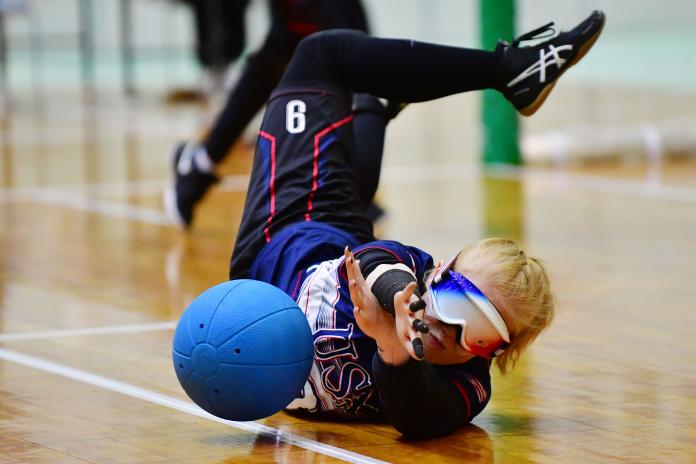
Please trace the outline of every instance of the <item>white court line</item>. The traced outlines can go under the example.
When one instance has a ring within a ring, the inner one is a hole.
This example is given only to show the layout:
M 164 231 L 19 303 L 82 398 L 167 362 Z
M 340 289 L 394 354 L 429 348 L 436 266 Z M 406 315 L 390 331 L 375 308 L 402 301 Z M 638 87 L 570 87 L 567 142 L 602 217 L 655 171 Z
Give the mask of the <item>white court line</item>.
M 455 179 L 476 179 L 485 174 L 495 177 L 522 180 L 527 177 L 540 178 L 551 182 L 552 187 L 561 188 L 573 188 L 581 190 L 688 203 L 696 203 L 696 188 L 673 186 L 581 174 L 572 174 L 561 171 L 552 171 L 535 168 L 508 166 L 503 165 L 481 168 L 476 165 L 459 163 L 428 166 L 415 165 L 392 166 L 385 169 L 382 177 L 383 183 L 408 183 Z M 162 210 L 136 206 L 125 203 L 97 199 L 52 188 L 40 188 L 0 189 L 0 202 L 9 202 L 21 200 L 47 204 L 150 224 L 169 227 L 173 227 Z M 219 188 L 224 191 L 244 192 L 248 184 L 248 176 L 244 175 L 223 176 Z M 155 193 L 158 185 L 167 185 L 164 181 L 145 181 L 133 183 L 137 191 Z M 89 184 L 91 188 L 106 192 L 127 187 L 129 183 L 116 184 L 107 182 L 106 184 Z
M 551 171 L 540 169 L 512 166 L 501 164 L 486 168 L 486 173 L 494 177 L 512 179 L 521 179 L 525 176 L 530 175 L 549 181 L 551 185 L 565 188 L 572 187 L 582 190 L 628 196 L 633 196 L 670 201 L 690 203 L 696 203 L 696 188 L 658 184 L 641 181 L 636 181 L 583 174 L 573 174 L 565 172 Z
M 233 192 L 244 192 L 247 190 L 250 176 L 248 175 L 228 175 L 223 177 L 217 187 L 219 190 Z
M 0 348 L 0 359 L 18 364 L 102 388 L 128 396 L 223 424 L 265 437 L 277 442 L 282 442 L 351 463 L 362 464 L 385 464 L 386 462 L 326 444 L 305 438 L 254 422 L 238 422 L 225 420 L 214 416 L 204 411 L 194 404 L 115 380 L 49 361 L 17 352 Z
M 29 201 L 37 203 L 46 204 L 113 217 L 157 225 L 172 226 L 162 210 L 137 206 L 108 200 L 101 200 L 52 188 L 31 188 L 5 193 L 0 197 L 0 201 Z
M 479 168 L 461 164 L 430 166 L 395 166 L 384 173 L 383 180 L 394 183 L 453 179 L 475 179 L 486 175 L 497 178 L 520 180 L 531 177 L 548 181 L 552 188 L 573 188 L 587 191 L 616 194 L 626 196 L 633 196 L 688 203 L 696 203 L 696 188 L 665 185 L 645 182 L 582 174 L 574 174 L 562 171 L 523 167 L 500 164 Z
M 9 341 L 27 340 L 53 338 L 83 336 L 124 333 L 133 333 L 170 330 L 176 328 L 177 321 L 168 321 L 158 323 L 114 326 L 107 326 L 73 329 L 55 330 L 28 332 L 6 333 L 0 333 L 0 342 Z

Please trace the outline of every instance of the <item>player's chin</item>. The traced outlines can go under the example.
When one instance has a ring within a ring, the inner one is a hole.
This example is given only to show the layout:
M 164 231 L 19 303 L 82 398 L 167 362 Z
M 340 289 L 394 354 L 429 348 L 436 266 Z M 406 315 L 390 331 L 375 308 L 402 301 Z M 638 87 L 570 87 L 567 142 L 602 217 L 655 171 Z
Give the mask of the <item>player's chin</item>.
M 431 333 L 421 335 L 422 342 L 423 341 L 425 360 L 433 364 L 450 364 L 447 361 L 447 355 L 448 351 L 445 345 L 435 336 Z
M 424 348 L 428 348 L 432 351 L 441 351 L 446 349 L 442 342 L 432 330 L 427 333 L 421 335 L 421 339 L 423 340 Z
M 449 342 L 449 340 L 441 340 L 435 335 L 429 333 L 422 336 L 425 360 L 431 364 L 442 365 L 458 364 L 463 363 L 476 356 L 464 350 L 459 346 Z

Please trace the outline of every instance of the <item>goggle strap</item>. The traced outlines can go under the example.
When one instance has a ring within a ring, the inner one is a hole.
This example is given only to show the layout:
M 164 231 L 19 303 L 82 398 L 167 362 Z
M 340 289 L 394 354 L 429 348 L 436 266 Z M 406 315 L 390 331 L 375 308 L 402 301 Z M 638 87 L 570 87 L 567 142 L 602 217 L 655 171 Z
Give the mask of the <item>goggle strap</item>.
M 501 354 L 508 348 L 510 344 L 506 342 L 504 342 L 495 350 L 494 350 L 491 356 L 492 358 L 497 356 Z
M 437 284 L 441 283 L 444 278 L 449 274 L 449 270 L 443 270 L 437 274 L 433 280 L 434 283 Z
M 443 279 L 444 277 L 448 275 L 456 260 L 461 252 L 461 250 L 456 253 L 444 264 L 442 269 L 433 279 L 435 284 L 439 284 Z

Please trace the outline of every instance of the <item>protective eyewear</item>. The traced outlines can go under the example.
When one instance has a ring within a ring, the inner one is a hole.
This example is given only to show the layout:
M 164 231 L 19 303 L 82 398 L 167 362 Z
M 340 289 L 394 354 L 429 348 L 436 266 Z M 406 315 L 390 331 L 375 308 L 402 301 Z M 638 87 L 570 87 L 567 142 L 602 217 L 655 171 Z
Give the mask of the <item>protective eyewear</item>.
M 495 307 L 481 290 L 463 275 L 453 270 L 453 266 L 460 253 L 456 253 L 435 277 L 429 287 L 434 315 L 442 322 L 458 326 L 458 340 L 461 347 L 467 351 L 485 358 L 492 358 L 503 352 L 510 342 L 509 331 L 504 321 Z

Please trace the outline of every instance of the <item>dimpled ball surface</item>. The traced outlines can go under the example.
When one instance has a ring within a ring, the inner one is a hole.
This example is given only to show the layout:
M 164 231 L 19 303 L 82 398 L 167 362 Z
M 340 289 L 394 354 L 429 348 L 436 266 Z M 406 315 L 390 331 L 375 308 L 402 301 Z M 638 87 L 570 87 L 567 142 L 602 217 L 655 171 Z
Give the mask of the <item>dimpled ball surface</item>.
M 293 299 L 276 287 L 256 280 L 234 280 L 219 284 L 202 293 L 191 303 L 182 316 L 175 332 L 173 346 L 173 363 L 179 382 L 190 398 L 204 410 L 221 418 L 238 421 L 253 420 L 269 416 L 282 409 L 298 396 L 308 377 L 313 359 L 313 343 L 311 330 L 304 315 Z

